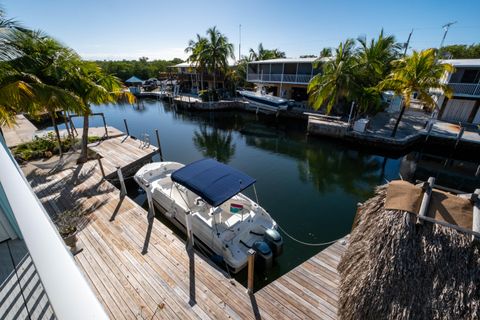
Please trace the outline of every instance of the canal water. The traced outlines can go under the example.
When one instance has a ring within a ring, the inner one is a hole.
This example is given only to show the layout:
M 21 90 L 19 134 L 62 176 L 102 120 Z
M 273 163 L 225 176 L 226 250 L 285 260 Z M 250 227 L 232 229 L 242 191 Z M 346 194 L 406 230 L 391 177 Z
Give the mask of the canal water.
M 140 138 L 148 134 L 152 144 L 156 144 L 154 129 L 159 129 L 163 154 L 166 160 L 187 163 L 206 157 L 214 158 L 245 172 L 258 180 L 256 186 L 260 205 L 267 210 L 283 229 L 299 240 L 310 243 L 321 243 L 340 238 L 350 232 L 357 205 L 372 196 L 376 186 L 401 176 L 405 179 L 425 179 L 434 174 L 443 184 L 462 189 L 472 189 L 480 184 L 475 175 L 476 163 L 463 160 L 451 160 L 447 166 L 442 165 L 446 159 L 433 155 L 429 156 L 416 151 L 404 156 L 385 157 L 350 145 L 344 145 L 333 139 L 321 139 L 306 135 L 306 120 L 280 119 L 239 111 L 207 112 L 192 112 L 178 109 L 166 103 L 156 100 L 141 100 L 139 105 L 92 106 L 92 112 L 104 112 L 108 125 L 125 131 L 123 119 L 127 118 L 130 134 Z M 264 285 L 292 269 L 322 250 L 326 246 L 308 246 L 298 243 L 283 234 L 285 240 L 284 253 L 276 261 L 272 270 L 258 273 L 256 288 Z M 145 194 L 130 180 L 129 195 L 146 208 Z M 102 126 L 101 117 L 91 117 L 90 126 Z M 245 283 L 246 275 L 243 271 L 236 278 Z M 247 190 L 246 194 L 255 200 L 253 190 Z M 81 127 L 81 118 L 75 119 L 76 127 Z

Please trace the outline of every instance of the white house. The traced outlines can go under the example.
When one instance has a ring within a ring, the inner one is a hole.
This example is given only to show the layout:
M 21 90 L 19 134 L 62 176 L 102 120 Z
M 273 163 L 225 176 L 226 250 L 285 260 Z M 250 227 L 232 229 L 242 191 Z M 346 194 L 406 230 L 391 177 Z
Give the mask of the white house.
M 448 74 L 445 78 L 445 82 L 453 89 L 453 95 L 451 99 L 441 96 L 438 101 L 440 108 L 439 119 L 445 121 L 457 123 L 460 122 L 465 123 L 480 124 L 480 59 L 453 59 L 441 61 L 451 64 L 455 67 L 455 72 Z
M 274 59 L 249 62 L 247 72 L 247 81 L 257 85 L 266 87 L 267 91 L 276 96 L 288 99 L 292 99 L 298 101 L 308 101 L 307 86 L 312 77 L 319 73 L 320 69 L 315 67 L 314 63 L 317 58 L 280 58 Z

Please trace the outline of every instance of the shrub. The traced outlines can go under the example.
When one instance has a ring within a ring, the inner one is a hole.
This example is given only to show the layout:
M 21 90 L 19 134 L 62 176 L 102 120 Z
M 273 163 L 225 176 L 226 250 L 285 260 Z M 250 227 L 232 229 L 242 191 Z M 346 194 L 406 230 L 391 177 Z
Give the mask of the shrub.
M 49 158 L 56 154 L 59 154 L 59 149 L 57 140 L 55 134 L 50 132 L 46 135 L 41 137 L 35 136 L 33 140 L 29 142 L 21 144 L 16 147 L 12 150 L 14 156 L 17 160 L 26 161 L 45 158 Z M 62 151 L 65 152 L 71 149 L 75 145 L 79 145 L 79 139 L 75 138 L 71 140 L 69 136 L 65 138 L 61 139 L 62 143 Z M 92 143 L 101 140 L 101 138 L 97 136 L 90 136 L 88 139 L 89 143 Z

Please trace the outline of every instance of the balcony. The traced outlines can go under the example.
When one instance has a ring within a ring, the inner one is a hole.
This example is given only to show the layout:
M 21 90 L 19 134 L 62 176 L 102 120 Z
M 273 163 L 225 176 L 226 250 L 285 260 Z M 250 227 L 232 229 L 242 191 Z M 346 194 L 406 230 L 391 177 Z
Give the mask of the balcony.
M 448 85 L 453 91 L 453 95 L 455 96 L 470 97 L 480 97 L 480 83 L 448 83 Z
M 312 79 L 313 75 L 297 74 L 269 74 L 247 73 L 247 81 L 251 82 L 274 83 L 285 83 L 298 84 L 307 85 L 311 79 Z

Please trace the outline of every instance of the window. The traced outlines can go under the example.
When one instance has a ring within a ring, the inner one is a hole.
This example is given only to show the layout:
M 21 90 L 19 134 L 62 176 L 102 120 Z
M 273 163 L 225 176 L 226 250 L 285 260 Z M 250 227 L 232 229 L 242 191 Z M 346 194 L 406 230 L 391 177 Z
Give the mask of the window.
M 480 70 L 472 69 L 466 69 L 464 72 L 460 82 L 463 83 L 478 83 L 480 79 Z

